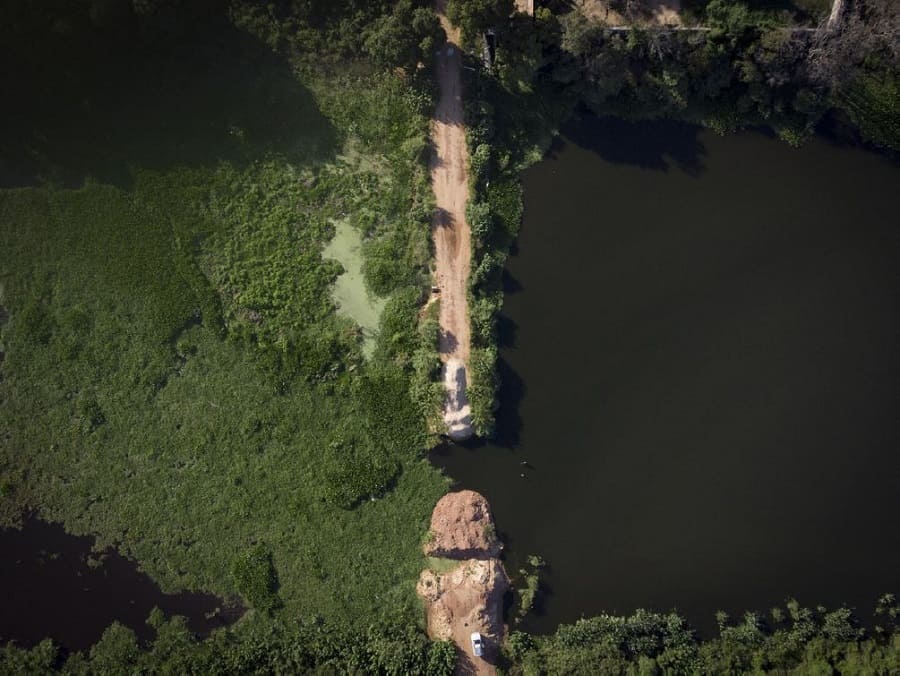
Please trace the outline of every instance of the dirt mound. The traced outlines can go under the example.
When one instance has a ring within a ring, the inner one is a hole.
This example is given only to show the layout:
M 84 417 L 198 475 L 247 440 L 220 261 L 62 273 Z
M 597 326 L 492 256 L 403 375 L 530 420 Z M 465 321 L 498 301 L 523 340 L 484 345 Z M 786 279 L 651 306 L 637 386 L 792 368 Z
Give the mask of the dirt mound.
M 470 490 L 466 490 L 447 494 L 439 500 L 434 509 L 431 520 L 430 537 L 423 549 L 428 556 L 456 559 L 485 559 L 497 557 L 502 547 L 496 535 L 489 505 L 486 499 L 478 493 Z
M 467 490 L 448 494 L 439 500 L 433 511 L 429 541 L 423 548 L 428 556 L 459 561 L 454 567 L 442 573 L 429 569 L 422 571 L 416 590 L 425 602 L 428 632 L 433 639 L 451 640 L 456 644 L 458 657 L 457 674 L 495 674 L 505 629 L 503 622 L 503 597 L 509 585 L 509 580 L 497 555 L 502 548 L 496 536 L 488 502 L 477 492 Z M 473 632 L 480 632 L 484 645 L 484 654 L 480 657 L 474 656 L 470 637 Z

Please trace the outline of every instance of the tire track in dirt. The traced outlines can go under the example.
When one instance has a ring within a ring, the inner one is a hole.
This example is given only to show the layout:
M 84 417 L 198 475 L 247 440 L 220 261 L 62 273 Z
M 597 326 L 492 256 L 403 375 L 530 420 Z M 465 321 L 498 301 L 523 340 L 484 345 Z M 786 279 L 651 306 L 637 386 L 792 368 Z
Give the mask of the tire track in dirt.
M 436 205 L 432 228 L 435 251 L 435 282 L 440 298 L 440 350 L 446 394 L 443 415 L 448 435 L 458 441 L 472 436 L 471 412 L 466 394 L 470 341 L 470 331 L 467 302 L 467 289 L 471 258 L 471 236 L 465 213 L 468 196 L 468 158 L 463 115 L 461 71 L 462 64 L 459 31 L 451 25 L 446 16 L 446 0 L 436 0 L 435 6 L 448 40 L 436 54 L 436 68 L 440 91 L 432 126 L 432 139 L 435 151 L 430 170 Z

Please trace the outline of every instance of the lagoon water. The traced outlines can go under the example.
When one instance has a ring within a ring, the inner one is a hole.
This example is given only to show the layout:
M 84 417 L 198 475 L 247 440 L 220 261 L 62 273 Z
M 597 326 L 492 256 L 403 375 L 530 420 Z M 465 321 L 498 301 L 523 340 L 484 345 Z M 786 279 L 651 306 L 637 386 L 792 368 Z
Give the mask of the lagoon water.
M 799 151 L 759 132 L 721 137 L 688 125 L 588 119 L 571 125 L 543 162 L 524 173 L 526 216 L 506 273 L 507 296 L 501 325 L 503 390 L 496 442 L 438 448 L 432 458 L 462 485 L 488 497 L 507 548 L 507 568 L 514 572 L 529 553 L 538 553 L 550 563 L 539 608 L 524 627 L 539 631 L 602 612 L 629 613 L 638 607 L 679 610 L 706 635 L 712 632 L 718 608 L 737 616 L 750 608 L 764 612 L 793 595 L 804 605 L 849 605 L 868 617 L 880 593 L 900 590 L 900 458 L 900 168 L 878 155 L 818 138 Z
M 178 615 L 186 617 L 188 629 L 198 635 L 206 635 L 216 628 L 231 624 L 243 614 L 243 608 L 208 594 L 186 592 L 165 595 L 152 579 L 138 569 L 136 564 L 114 551 L 93 552 L 93 538 L 68 535 L 59 524 L 49 524 L 30 517 L 21 530 L 0 528 L 0 590 L 3 594 L 3 611 L 0 615 L 0 645 L 12 640 L 21 646 L 31 646 L 48 637 L 67 651 L 86 650 L 100 639 L 105 629 L 115 621 L 132 628 L 140 641 L 148 641 L 156 633 L 146 621 L 155 606 L 168 617 Z

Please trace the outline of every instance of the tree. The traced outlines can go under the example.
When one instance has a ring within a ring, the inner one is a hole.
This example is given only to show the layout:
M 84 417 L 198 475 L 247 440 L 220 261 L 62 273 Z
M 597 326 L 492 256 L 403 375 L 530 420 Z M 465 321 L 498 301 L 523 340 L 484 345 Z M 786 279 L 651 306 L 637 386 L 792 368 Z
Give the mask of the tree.
M 383 15 L 376 19 L 367 30 L 363 48 L 380 65 L 387 67 L 400 67 L 413 68 L 420 62 L 428 62 L 434 52 L 435 45 L 443 41 L 444 37 L 437 17 L 431 9 L 413 7 L 412 0 L 399 0 L 391 13 Z
M 504 22 L 511 16 L 514 10 L 513 0 L 450 0 L 448 4 L 447 15 L 451 22 L 460 28 L 464 45 L 471 47 L 477 44 L 478 37 L 490 29 L 499 29 Z
M 236 559 L 232 567 L 232 573 L 239 593 L 257 609 L 268 613 L 280 606 L 281 602 L 277 594 L 278 586 L 278 580 L 271 553 L 265 545 L 259 543 L 249 549 Z

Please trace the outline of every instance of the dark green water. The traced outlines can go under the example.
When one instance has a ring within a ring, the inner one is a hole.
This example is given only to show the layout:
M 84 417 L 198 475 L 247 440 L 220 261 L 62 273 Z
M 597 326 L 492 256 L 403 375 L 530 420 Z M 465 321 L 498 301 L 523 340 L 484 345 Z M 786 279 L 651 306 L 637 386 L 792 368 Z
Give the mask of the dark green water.
M 804 605 L 848 605 L 869 617 L 878 594 L 900 588 L 900 548 L 896 534 L 900 505 L 900 217 L 900 169 L 874 154 L 816 139 L 800 152 L 757 132 L 722 138 L 686 125 L 638 125 L 593 120 L 574 125 L 545 161 L 525 173 L 525 217 L 516 253 L 508 263 L 502 349 L 503 384 L 498 443 L 438 449 L 433 459 L 463 486 L 483 492 L 493 507 L 511 571 L 530 553 L 539 553 L 551 563 L 539 612 L 525 626 L 538 632 L 600 612 L 628 613 L 639 607 L 678 610 L 705 633 L 713 628 L 715 611 L 766 610 L 793 595 Z

